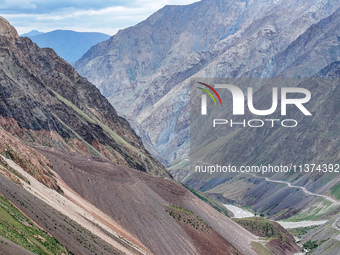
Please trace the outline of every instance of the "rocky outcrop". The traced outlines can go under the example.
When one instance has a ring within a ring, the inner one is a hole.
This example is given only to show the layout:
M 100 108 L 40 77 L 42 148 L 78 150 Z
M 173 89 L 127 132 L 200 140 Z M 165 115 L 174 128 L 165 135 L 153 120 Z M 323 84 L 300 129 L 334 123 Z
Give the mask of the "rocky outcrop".
M 13 42 L 15 41 L 15 39 L 19 38 L 19 36 L 17 32 L 14 27 L 12 27 L 8 21 L 2 17 L 0 17 L 0 36 L 2 36 L 6 37 Z

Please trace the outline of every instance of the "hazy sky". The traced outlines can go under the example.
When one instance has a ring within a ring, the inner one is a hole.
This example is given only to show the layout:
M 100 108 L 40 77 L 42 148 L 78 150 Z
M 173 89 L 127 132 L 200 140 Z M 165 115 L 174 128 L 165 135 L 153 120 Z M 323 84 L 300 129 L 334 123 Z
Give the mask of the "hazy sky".
M 113 35 L 120 29 L 137 24 L 165 5 L 188 4 L 199 1 L 197 0 L 133 0 L 129 1 L 113 0 L 0 0 L 0 15 L 7 19 L 18 31 L 20 35 L 35 29 L 44 32 L 60 29 L 66 29 L 84 32 L 86 31 L 101 32 Z

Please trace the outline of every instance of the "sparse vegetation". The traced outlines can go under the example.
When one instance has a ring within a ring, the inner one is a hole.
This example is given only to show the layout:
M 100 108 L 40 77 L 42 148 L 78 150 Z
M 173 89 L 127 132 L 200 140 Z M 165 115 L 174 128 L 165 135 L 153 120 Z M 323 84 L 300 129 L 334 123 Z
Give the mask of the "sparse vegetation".
M 309 254 L 315 250 L 321 245 L 328 240 L 323 240 L 318 243 L 318 240 L 313 240 L 315 241 L 309 240 L 307 241 L 303 244 L 303 249 L 308 252 L 305 254 Z
M 275 227 L 274 223 L 269 220 L 263 218 L 257 217 L 251 217 L 247 218 L 238 218 L 240 219 L 234 218 L 233 220 L 244 227 L 251 232 L 261 237 L 271 238 L 275 238 L 284 239 L 285 234 L 276 226 Z
M 319 198 L 317 203 L 316 203 L 312 206 L 311 206 L 300 212 L 287 219 L 284 220 L 288 221 L 300 221 L 317 220 L 326 215 L 332 212 L 334 209 L 332 202 L 329 201 L 323 198 Z
M 331 192 L 333 196 L 334 195 L 336 199 L 340 199 L 340 183 L 337 184 L 331 188 Z
M 281 226 L 277 223 L 261 217 L 250 217 L 248 218 L 233 219 L 233 220 L 252 233 L 258 236 L 262 239 L 266 241 L 265 246 L 261 245 L 257 243 L 252 243 L 253 248 L 257 253 L 262 255 L 267 254 L 273 254 L 273 251 L 287 251 L 296 252 L 300 249 L 296 244 L 294 237 Z
M 303 244 L 303 249 L 308 250 L 306 251 L 310 252 L 314 250 L 318 247 L 317 241 L 313 241 L 309 240 L 307 242 Z
M 30 220 L 21 213 L 4 197 L 0 196 L 0 235 L 13 242 L 37 254 L 49 254 L 53 255 L 58 254 L 72 254 L 54 238 L 52 237 L 46 232 L 42 230 L 33 224 L 31 220 Z
M 210 226 L 202 220 L 199 216 L 195 215 L 192 211 L 186 209 L 175 205 L 165 205 L 165 211 L 169 213 L 169 215 L 173 217 L 177 221 L 185 223 L 196 229 L 200 230 L 204 232 L 209 232 Z
M 294 236 L 299 237 L 297 238 L 302 238 L 302 236 L 308 233 L 308 231 L 312 230 L 313 229 L 319 227 L 317 226 L 312 226 L 308 227 L 304 227 L 289 229 L 287 229 L 288 232 Z

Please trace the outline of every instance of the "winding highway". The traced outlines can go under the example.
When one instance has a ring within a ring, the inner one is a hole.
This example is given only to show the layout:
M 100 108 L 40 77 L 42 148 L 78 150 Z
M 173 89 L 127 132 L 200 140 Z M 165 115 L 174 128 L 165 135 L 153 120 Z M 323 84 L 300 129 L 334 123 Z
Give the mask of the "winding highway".
M 328 196 L 315 193 L 308 191 L 305 187 L 301 186 L 293 185 L 291 183 L 284 181 L 274 180 L 270 179 L 267 177 L 261 177 L 257 176 L 254 174 L 249 174 L 257 178 L 261 178 L 267 180 L 265 181 L 271 182 L 285 184 L 289 187 L 302 189 L 301 190 L 307 195 L 321 197 L 327 200 L 333 204 L 333 206 L 340 205 L 340 202 Z M 340 232 L 340 218 L 339 218 L 333 222 L 332 227 L 336 230 Z M 340 234 L 333 238 L 336 240 L 340 241 Z
M 340 205 L 340 202 L 328 196 L 315 193 L 312 192 L 307 190 L 305 187 L 301 186 L 293 185 L 290 183 L 289 182 L 276 180 L 270 179 L 268 177 L 264 177 L 258 176 L 254 174 L 250 173 L 245 173 L 243 174 L 248 174 L 253 176 L 257 178 L 261 178 L 264 179 L 269 182 L 279 183 L 287 185 L 288 187 L 297 188 L 301 189 L 304 193 L 311 196 L 315 196 L 323 198 L 327 200 L 333 204 L 334 205 Z
M 284 184 L 288 186 L 288 187 L 301 189 L 304 193 L 311 196 L 315 196 L 323 198 L 327 200 L 333 204 L 334 205 L 340 205 L 340 201 L 338 201 L 328 196 L 315 193 L 309 191 L 303 186 L 292 185 L 290 182 L 283 181 L 270 179 L 267 177 L 259 176 L 253 173 L 242 172 L 242 174 L 252 175 L 253 177 L 258 178 L 264 179 L 269 182 Z M 196 161 L 196 163 L 204 164 L 209 165 L 213 165 L 205 162 Z
M 334 207 L 335 206 L 340 205 L 340 202 L 328 196 L 315 193 L 312 192 L 307 190 L 305 187 L 301 186 L 293 185 L 291 183 L 284 181 L 274 180 L 267 178 L 269 177 L 264 177 L 258 176 L 254 174 L 248 173 L 245 174 L 249 174 L 257 178 L 261 178 L 264 179 L 269 182 L 279 183 L 287 185 L 288 187 L 297 188 L 301 189 L 305 194 L 312 196 L 320 197 L 325 199 L 332 203 Z M 336 230 L 340 232 L 340 218 L 339 218 L 333 222 L 332 227 Z M 340 241 L 340 234 L 333 238 L 336 240 Z
M 259 176 L 253 173 L 249 173 L 243 172 L 243 174 L 251 175 L 252 176 L 256 178 L 259 178 L 264 179 L 269 182 L 284 184 L 288 186 L 288 187 L 301 189 L 305 194 L 312 196 L 320 197 L 323 198 L 332 203 L 333 207 L 334 206 L 340 205 L 340 202 L 328 196 L 315 193 L 312 192 L 307 190 L 305 187 L 301 186 L 294 185 L 289 182 L 277 180 L 269 179 L 271 178 Z M 340 232 L 340 218 L 339 218 L 333 222 L 332 227 L 336 230 Z M 337 236 L 333 238 L 337 240 L 340 241 L 340 234 Z M 198 163 L 209 165 L 212 165 L 204 162 L 195 162 Z

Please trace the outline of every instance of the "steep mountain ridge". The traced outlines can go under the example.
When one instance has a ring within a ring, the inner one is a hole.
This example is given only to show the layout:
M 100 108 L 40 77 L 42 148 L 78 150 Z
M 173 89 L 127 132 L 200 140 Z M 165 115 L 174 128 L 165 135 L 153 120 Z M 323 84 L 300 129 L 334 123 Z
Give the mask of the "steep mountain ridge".
M 41 49 L 28 38 L 15 38 L 13 35 L 2 37 L 1 44 L 2 81 L 1 92 L 1 118 L 6 130 L 25 140 L 41 142 L 57 148 L 62 148 L 88 154 L 107 157 L 116 162 L 129 165 L 143 171 L 152 171 L 156 174 L 159 169 L 159 175 L 168 176 L 164 169 L 143 147 L 141 140 L 136 135 L 126 120 L 118 116 L 116 112 L 106 99 L 102 96 L 98 90 L 84 78 L 79 76 L 69 64 L 57 56 L 52 49 Z M 16 40 L 15 44 L 7 39 Z M 145 161 L 141 165 L 138 161 Z M 139 160 L 134 159 L 136 156 Z

